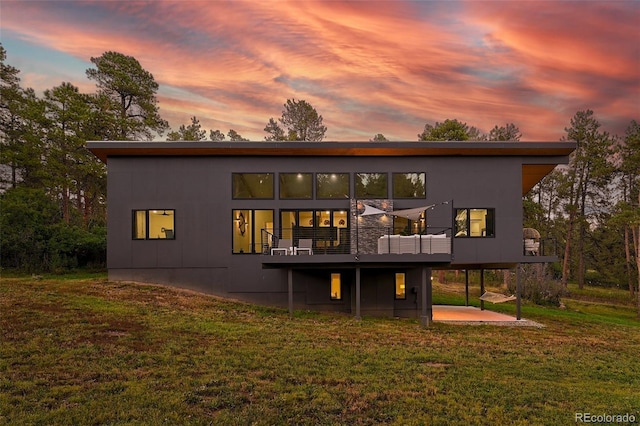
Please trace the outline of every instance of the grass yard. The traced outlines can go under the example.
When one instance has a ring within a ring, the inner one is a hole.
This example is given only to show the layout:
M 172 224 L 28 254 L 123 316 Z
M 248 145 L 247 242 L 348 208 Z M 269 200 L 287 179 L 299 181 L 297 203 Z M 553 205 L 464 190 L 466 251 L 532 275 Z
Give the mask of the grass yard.
M 3 278 L 0 284 L 0 424 L 227 424 L 231 425 L 314 424 L 469 424 L 550 425 L 575 423 L 575 412 L 596 415 L 632 415 L 640 422 L 640 325 L 631 302 L 618 294 L 607 298 L 597 292 L 565 300 L 566 309 L 523 306 L 523 317 L 545 324 L 542 329 L 521 327 L 436 325 L 426 330 L 415 320 L 366 318 L 359 322 L 348 316 L 299 312 L 290 320 L 287 311 L 224 301 L 207 296 L 161 287 L 107 282 L 102 276 L 64 279 Z M 433 301 L 463 304 L 463 285 L 436 285 Z M 513 315 L 514 303 L 486 307 Z

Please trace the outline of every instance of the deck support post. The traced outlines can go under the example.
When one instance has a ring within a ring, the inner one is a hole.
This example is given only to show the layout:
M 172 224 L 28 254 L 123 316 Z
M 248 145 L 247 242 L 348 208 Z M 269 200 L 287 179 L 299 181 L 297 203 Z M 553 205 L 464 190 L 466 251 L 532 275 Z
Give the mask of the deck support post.
M 288 303 L 289 315 L 292 319 L 293 315 L 294 306 L 293 301 L 293 279 L 292 268 L 288 268 L 287 270 L 288 290 Z
M 469 306 L 469 273 L 468 269 L 465 269 L 465 306 Z
M 356 300 L 356 312 L 355 317 L 357 320 L 361 320 L 361 273 L 360 268 L 358 265 L 356 268 L 356 278 L 355 276 L 356 284 L 356 296 L 355 294 Z
M 424 327 L 429 327 L 433 321 L 432 293 L 431 268 L 423 266 L 421 270 L 421 303 L 422 307 L 421 311 L 421 325 Z
M 521 302 L 522 284 L 522 280 L 520 268 L 520 264 L 517 264 L 516 267 L 516 318 L 517 320 L 521 320 Z
M 485 291 L 484 280 L 484 269 L 481 268 L 480 271 L 480 290 L 481 296 L 483 295 Z M 484 300 L 480 300 L 480 309 L 483 310 L 485 309 L 484 304 Z

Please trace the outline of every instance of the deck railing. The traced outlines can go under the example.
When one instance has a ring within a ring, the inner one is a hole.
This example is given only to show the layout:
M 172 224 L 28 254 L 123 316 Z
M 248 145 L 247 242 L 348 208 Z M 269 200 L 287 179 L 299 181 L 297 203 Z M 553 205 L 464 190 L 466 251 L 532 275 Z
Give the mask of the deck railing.
M 557 248 L 557 241 L 553 238 L 523 238 L 523 254 L 526 256 L 557 256 L 558 251 Z
M 263 229 L 261 235 L 262 254 L 282 255 L 321 254 L 428 254 L 451 253 L 452 244 L 451 233 L 451 228 L 428 228 L 423 232 L 409 235 L 391 227 L 362 227 L 352 228 L 330 227 L 299 227 L 277 229 L 272 232 Z

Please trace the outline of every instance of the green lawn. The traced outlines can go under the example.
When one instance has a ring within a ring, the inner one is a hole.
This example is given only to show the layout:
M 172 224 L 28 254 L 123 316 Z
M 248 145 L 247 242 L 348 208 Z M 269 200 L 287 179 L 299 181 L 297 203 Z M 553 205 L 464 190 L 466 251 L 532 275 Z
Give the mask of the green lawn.
M 426 330 L 417 321 L 367 318 L 359 322 L 348 316 L 299 312 L 290 320 L 286 311 L 218 300 L 208 296 L 160 287 L 113 283 L 97 276 L 68 279 L 3 278 L 0 284 L 0 424 L 352 424 L 573 424 L 577 413 L 620 415 L 631 414 L 640 422 L 640 327 L 632 304 L 619 295 L 602 299 L 595 290 L 589 297 L 563 300 L 567 309 L 523 305 L 523 317 L 545 324 L 545 328 L 436 325 Z M 464 301 L 459 285 L 436 286 L 434 300 L 460 304 Z M 513 303 L 486 307 L 508 313 L 516 312 Z

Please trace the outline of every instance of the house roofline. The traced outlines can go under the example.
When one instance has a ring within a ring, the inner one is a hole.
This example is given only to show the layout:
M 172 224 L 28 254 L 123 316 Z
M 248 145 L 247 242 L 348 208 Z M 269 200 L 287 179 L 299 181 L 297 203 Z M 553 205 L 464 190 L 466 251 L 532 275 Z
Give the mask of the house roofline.
M 132 141 L 89 141 L 87 148 L 103 162 L 107 163 L 108 157 L 117 156 L 329 156 L 448 156 L 568 156 L 576 147 L 575 142 L 519 142 L 515 141 L 501 142 L 460 141 L 452 142 L 327 142 L 219 142 L 203 141 L 199 142 L 187 141 L 156 142 Z
M 255 157 L 283 156 L 292 157 L 392 157 L 449 156 L 458 157 L 505 156 L 536 157 L 529 160 L 523 158 L 522 189 L 523 196 L 558 164 L 567 164 L 569 155 L 577 145 L 573 142 L 520 142 L 516 141 L 496 142 L 466 141 L 406 142 L 302 142 L 298 141 L 276 142 L 252 142 L 172 141 L 163 142 L 127 141 L 89 141 L 86 147 L 106 165 L 109 157 L 146 157 L 169 156 L 173 157 L 198 156 L 207 156 L 222 157 L 226 156 Z

